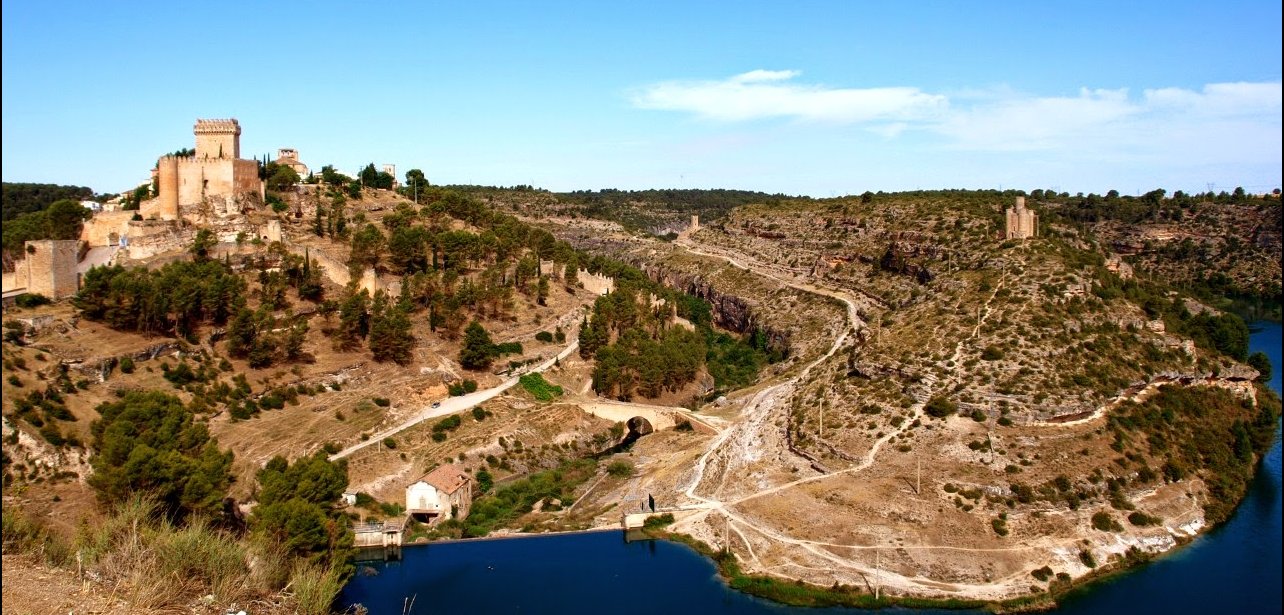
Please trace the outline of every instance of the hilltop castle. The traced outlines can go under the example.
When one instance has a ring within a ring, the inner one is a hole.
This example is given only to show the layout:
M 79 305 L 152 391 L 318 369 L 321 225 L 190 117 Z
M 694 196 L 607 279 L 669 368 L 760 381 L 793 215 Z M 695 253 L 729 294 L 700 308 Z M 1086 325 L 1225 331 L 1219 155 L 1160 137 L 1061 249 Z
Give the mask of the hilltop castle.
M 1006 220 L 1005 233 L 1005 239 L 1024 239 L 1037 236 L 1037 214 L 1033 211 L 1025 208 L 1025 198 L 1017 195 L 1014 207 L 1006 209 L 1005 216 Z
M 194 127 L 195 141 L 195 154 L 189 156 L 171 155 L 163 156 L 158 160 L 156 172 L 157 197 L 141 204 L 140 213 L 144 219 L 181 220 L 180 208 L 199 207 L 208 214 L 210 207 L 222 214 L 239 213 L 245 205 L 256 201 L 261 203 L 264 197 L 264 184 L 259 178 L 257 161 L 240 159 L 240 142 L 241 129 L 236 119 L 198 119 Z

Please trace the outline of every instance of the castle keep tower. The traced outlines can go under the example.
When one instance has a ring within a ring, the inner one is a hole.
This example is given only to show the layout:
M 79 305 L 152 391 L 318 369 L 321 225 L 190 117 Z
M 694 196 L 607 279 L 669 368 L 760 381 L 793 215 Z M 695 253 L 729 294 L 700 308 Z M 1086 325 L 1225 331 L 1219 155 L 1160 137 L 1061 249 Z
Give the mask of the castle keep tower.
M 239 138 L 241 134 L 241 129 L 236 119 L 197 119 L 194 128 L 196 140 L 196 158 L 239 159 Z
M 247 207 L 262 202 L 264 186 L 258 175 L 258 162 L 239 158 L 239 140 L 241 129 L 236 119 L 198 119 L 194 125 L 195 151 L 194 156 L 164 156 L 157 161 L 157 197 L 142 204 L 140 214 L 145 218 L 167 220 L 179 220 L 184 218 L 184 210 L 189 215 L 197 214 L 201 216 L 238 214 Z
M 1037 236 L 1037 215 L 1033 210 L 1025 209 L 1025 197 L 1017 196 L 1014 207 L 1006 209 L 1005 216 L 1006 221 L 1005 230 L 1005 239 L 1025 239 Z

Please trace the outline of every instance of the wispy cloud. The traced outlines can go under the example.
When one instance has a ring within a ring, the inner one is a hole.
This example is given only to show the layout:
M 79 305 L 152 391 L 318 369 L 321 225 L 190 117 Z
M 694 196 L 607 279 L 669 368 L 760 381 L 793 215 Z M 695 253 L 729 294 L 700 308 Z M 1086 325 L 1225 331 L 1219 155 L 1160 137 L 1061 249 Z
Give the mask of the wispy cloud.
M 884 122 L 928 119 L 939 114 L 947 104 L 946 96 L 926 94 L 912 87 L 858 88 L 831 88 L 823 86 L 787 83 L 799 75 L 798 71 L 753 70 L 724 80 L 712 81 L 669 81 L 646 86 L 633 94 L 632 101 L 638 108 L 688 112 L 708 119 L 731 122 L 771 118 L 787 118 L 840 123 Z
M 936 134 L 945 148 L 983 151 L 1094 150 L 1158 152 L 1166 148 L 1187 147 L 1205 140 L 1206 146 L 1234 139 L 1249 146 L 1255 155 L 1273 147 L 1278 160 L 1282 83 L 1211 83 L 1198 90 L 1172 87 L 1144 90 L 1136 97 L 1126 89 L 1081 89 L 1075 96 L 1037 96 L 1001 87 L 944 94 L 927 92 L 915 87 L 841 88 L 795 82 L 801 73 L 795 70 L 755 70 L 721 80 L 669 81 L 644 86 L 632 93 L 632 104 L 638 108 L 683 112 L 714 121 L 731 122 L 779 118 L 853 125 L 892 140 L 911 130 Z

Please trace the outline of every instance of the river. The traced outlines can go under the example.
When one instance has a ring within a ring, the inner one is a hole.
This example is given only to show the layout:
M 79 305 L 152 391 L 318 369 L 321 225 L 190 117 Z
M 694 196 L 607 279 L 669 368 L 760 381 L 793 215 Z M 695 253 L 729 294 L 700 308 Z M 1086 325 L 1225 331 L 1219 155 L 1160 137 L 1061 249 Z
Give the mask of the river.
M 712 563 L 685 546 L 661 541 L 625 542 L 618 531 L 527 537 L 515 539 L 448 542 L 404 548 L 401 562 L 360 564 L 358 575 L 345 587 L 338 601 L 341 608 L 361 602 L 374 615 L 455 613 L 660 614 L 683 613 L 856 613 L 849 609 L 799 609 L 775 604 L 733 591 L 720 581 Z M 1249 489 L 1247 497 L 1227 523 L 1171 555 L 1105 582 L 1093 584 L 1065 597 L 1056 613 L 1280 613 L 1284 607 L 1281 579 L 1282 539 L 1281 438 L 1277 427 L 1276 440 Z M 1280 392 L 1281 324 L 1262 322 L 1251 325 L 1250 350 L 1267 352 L 1274 368 L 1270 386 Z M 404 610 L 409 599 L 415 600 L 412 609 Z

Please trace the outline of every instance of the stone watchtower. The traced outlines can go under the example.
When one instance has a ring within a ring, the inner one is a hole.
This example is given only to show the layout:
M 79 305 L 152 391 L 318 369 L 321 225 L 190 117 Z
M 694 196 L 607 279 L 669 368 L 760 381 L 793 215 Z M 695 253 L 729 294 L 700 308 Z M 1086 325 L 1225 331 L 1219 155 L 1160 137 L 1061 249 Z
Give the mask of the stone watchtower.
M 196 145 L 195 150 L 195 157 L 199 159 L 205 158 L 220 159 L 239 159 L 239 138 L 241 134 L 241 129 L 236 119 L 198 119 L 194 127 Z
M 1033 211 L 1025 208 L 1025 198 L 1021 196 L 1016 196 L 1014 207 L 1006 209 L 1005 216 L 1005 239 L 1025 239 L 1037 236 L 1037 214 Z
M 80 278 L 76 268 L 79 258 L 79 240 L 37 240 L 25 242 L 26 256 L 19 265 L 19 283 L 24 284 L 28 293 L 40 294 L 55 300 L 74 295 L 79 289 Z

